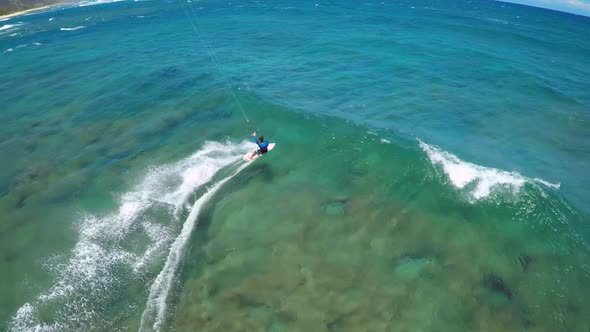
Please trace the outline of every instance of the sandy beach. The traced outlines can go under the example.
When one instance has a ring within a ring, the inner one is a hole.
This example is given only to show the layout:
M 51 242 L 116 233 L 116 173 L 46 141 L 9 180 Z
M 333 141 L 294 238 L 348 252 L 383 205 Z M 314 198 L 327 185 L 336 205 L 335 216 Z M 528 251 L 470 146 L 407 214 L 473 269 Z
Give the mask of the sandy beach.
M 44 10 L 56 5 L 48 5 L 46 6 L 38 7 L 16 12 L 10 14 L 2 15 L 0 16 L 0 20 L 13 17 L 22 15 L 38 11 Z

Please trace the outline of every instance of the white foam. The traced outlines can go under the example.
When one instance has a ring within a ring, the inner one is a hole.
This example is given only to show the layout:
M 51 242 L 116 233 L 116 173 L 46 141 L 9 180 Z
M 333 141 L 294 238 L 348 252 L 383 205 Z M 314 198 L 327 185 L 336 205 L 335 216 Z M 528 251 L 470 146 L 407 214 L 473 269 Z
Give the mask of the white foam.
M 506 25 L 507 25 L 510 23 L 506 21 L 501 19 L 491 18 L 485 18 L 489 21 L 495 23 L 500 23 Z
M 418 139 L 421 148 L 427 155 L 433 165 L 441 165 L 451 184 L 456 188 L 461 189 L 466 188 L 469 184 L 469 194 L 471 199 L 478 200 L 489 196 L 492 191 L 497 188 L 507 188 L 516 193 L 526 182 L 535 183 L 539 183 L 551 188 L 558 189 L 560 184 L 554 184 L 541 179 L 530 179 L 521 175 L 516 172 L 508 172 L 503 170 L 481 166 L 461 160 L 456 156 L 437 147 L 429 145 Z
M 33 42 L 32 44 L 36 46 L 40 46 L 43 44 L 39 42 Z
M 166 246 L 172 238 L 172 232 L 167 228 L 157 223 L 145 222 L 142 223 L 142 227 L 147 235 L 150 239 L 152 244 L 144 253 L 142 256 L 137 259 L 133 266 L 133 270 L 134 274 L 139 275 L 149 263 L 153 262 L 157 258 L 159 253 L 163 252 L 167 249 Z
M 6 24 L 0 27 L 0 31 L 2 31 L 18 27 L 23 25 L 22 23 L 20 23 L 15 24 Z
M 380 141 L 381 143 L 385 144 L 389 144 L 392 143 L 388 140 L 384 138 L 381 138 Z
M 60 28 L 61 31 L 75 31 L 77 30 L 86 28 L 86 26 L 78 26 L 74 27 L 67 27 L 63 28 L 65 27 Z
M 547 187 L 558 190 L 559 188 L 560 190 L 560 183 L 557 183 L 557 184 L 549 182 L 539 178 L 534 178 L 533 180 L 536 182 L 541 184 Z
M 166 249 L 174 238 L 173 228 L 169 226 L 170 221 L 175 225 L 178 221 L 177 216 L 188 198 L 196 189 L 211 181 L 216 172 L 241 158 L 244 154 L 252 148 L 251 142 L 243 142 L 239 144 L 208 142 L 199 151 L 189 157 L 174 164 L 155 167 L 148 170 L 144 178 L 133 190 L 121 195 L 119 207 L 113 213 L 103 216 L 85 215 L 80 218 L 77 229 L 79 238 L 72 251 L 62 263 L 48 263 L 48 267 L 56 276 L 55 284 L 31 303 L 25 303 L 12 319 L 9 329 L 15 331 L 41 330 L 40 331 L 80 330 L 106 318 L 100 315 L 99 304 L 108 300 L 124 282 L 124 278 L 142 278 L 152 263 L 165 257 Z M 58 317 L 54 317 L 51 324 L 45 324 L 37 314 L 39 306 L 47 307 L 52 305 L 59 306 Z M 144 234 L 148 241 L 147 246 L 140 253 L 128 251 L 125 247 L 126 242 L 134 240 L 138 233 Z M 143 212 L 152 207 L 167 208 L 170 213 L 170 220 L 150 220 L 149 215 Z M 128 270 L 126 277 L 120 275 Z
M 122 249 L 114 248 L 107 248 L 98 241 L 94 241 L 83 235 L 77 244 L 76 244 L 71 258 L 64 264 L 59 265 L 55 267 L 60 277 L 57 283 L 52 286 L 47 294 L 43 294 L 39 296 L 39 300 L 45 303 L 70 297 L 74 297 L 69 304 L 75 306 L 77 311 L 88 315 L 92 310 L 92 304 L 87 303 L 86 299 L 82 301 L 75 296 L 83 292 L 88 291 L 99 296 L 108 291 L 110 286 L 117 277 L 113 271 L 113 267 L 120 265 L 129 265 L 134 261 L 135 255 Z M 86 221 L 85 225 L 92 227 L 91 223 L 101 223 L 98 219 Z M 65 319 L 70 319 L 73 317 L 68 317 Z
M 19 308 L 16 315 L 12 320 L 9 325 L 9 329 L 16 331 L 25 331 L 46 332 L 55 331 L 55 329 L 49 326 L 42 324 L 38 323 L 36 318 L 38 313 L 36 309 L 29 303 L 25 303 L 21 308 Z
M 79 7 L 83 7 L 87 6 L 98 5 L 116 2 L 124 1 L 126 0 L 89 0 L 87 1 L 83 1 L 79 3 L 78 4 Z
M 2 54 L 9 53 L 9 52 L 13 52 L 15 50 L 13 48 L 9 48 L 5 50 Z
M 197 222 L 197 218 L 202 207 L 223 185 L 242 170 L 250 164 L 246 163 L 241 166 L 231 175 L 218 182 L 196 201 L 188 217 L 184 224 L 181 232 L 172 245 L 164 267 L 151 286 L 146 308 L 142 315 L 139 331 L 160 331 L 165 320 L 167 311 L 167 305 L 168 298 L 178 266 L 184 254 L 186 245 Z
M 52 21 L 56 18 L 52 17 L 47 20 Z

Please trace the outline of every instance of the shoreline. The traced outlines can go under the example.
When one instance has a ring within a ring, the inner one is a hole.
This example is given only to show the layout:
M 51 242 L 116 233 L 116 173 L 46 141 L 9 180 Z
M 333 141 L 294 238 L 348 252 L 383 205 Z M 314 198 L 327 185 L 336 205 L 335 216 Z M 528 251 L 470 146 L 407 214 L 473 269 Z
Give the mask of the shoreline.
M 22 15 L 38 11 L 42 11 L 42 10 L 51 8 L 51 7 L 55 6 L 55 4 L 53 5 L 49 5 L 33 8 L 16 12 L 0 16 L 0 20 L 11 18 Z

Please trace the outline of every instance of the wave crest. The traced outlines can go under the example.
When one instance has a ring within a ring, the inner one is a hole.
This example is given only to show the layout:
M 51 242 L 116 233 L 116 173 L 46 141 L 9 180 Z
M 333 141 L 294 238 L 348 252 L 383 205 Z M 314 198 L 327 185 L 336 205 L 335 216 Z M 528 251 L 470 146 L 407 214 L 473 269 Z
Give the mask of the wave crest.
M 549 188 L 556 189 L 560 189 L 560 184 L 555 184 L 539 178 L 528 178 L 516 172 L 510 172 L 499 169 L 486 167 L 461 160 L 456 156 L 435 146 L 429 145 L 418 139 L 420 147 L 427 155 L 430 161 L 434 165 L 440 165 L 452 185 L 459 189 L 469 188 L 469 195 L 472 200 L 479 200 L 488 197 L 493 190 L 497 188 L 508 188 L 514 193 L 518 192 L 525 183 L 537 183 Z
M 75 31 L 77 30 L 86 28 L 86 26 L 78 26 L 74 27 L 63 27 L 59 29 L 62 31 Z
M 83 7 L 97 5 L 110 3 L 124 1 L 126 0 L 88 0 L 86 1 L 81 1 L 78 5 L 79 7 Z

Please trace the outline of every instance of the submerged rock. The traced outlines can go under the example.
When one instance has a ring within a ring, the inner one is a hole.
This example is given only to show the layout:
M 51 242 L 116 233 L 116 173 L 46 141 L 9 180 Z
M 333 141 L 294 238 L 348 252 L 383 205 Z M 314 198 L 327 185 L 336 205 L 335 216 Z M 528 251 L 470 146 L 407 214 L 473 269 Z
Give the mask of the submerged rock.
M 396 265 L 395 272 L 400 276 L 407 279 L 416 279 L 422 276 L 427 266 L 433 262 L 431 259 L 425 258 L 419 259 L 404 259 L 399 261 Z
M 494 274 L 486 274 L 483 279 L 483 284 L 485 288 L 493 292 L 498 293 L 504 295 L 508 300 L 512 299 L 513 293 L 504 280 L 500 277 Z
M 327 215 L 334 216 L 343 216 L 347 214 L 348 206 L 348 199 L 336 199 L 338 200 L 333 200 L 328 202 L 323 205 L 324 206 L 324 210 Z
M 527 272 L 528 269 L 530 264 L 532 261 L 533 260 L 531 256 L 530 256 L 525 253 L 520 253 L 517 257 L 517 259 L 523 270 L 523 272 Z
M 254 307 L 263 306 L 264 304 L 265 303 L 261 302 L 253 296 L 251 296 L 247 294 L 238 294 L 234 297 L 237 303 L 240 307 Z
M 283 321 L 284 322 L 293 322 L 297 321 L 297 316 L 295 313 L 288 311 L 282 310 L 280 310 L 276 312 L 275 313 L 279 320 Z
M 423 248 L 418 250 L 406 253 L 394 259 L 393 264 L 394 264 L 396 273 L 404 278 L 413 279 L 428 275 L 428 267 L 436 264 L 439 259 L 440 255 L 438 252 L 429 248 Z
M 156 79 L 167 79 L 174 78 L 180 76 L 183 72 L 180 68 L 171 66 L 169 66 L 160 69 L 154 72 L 153 75 Z
M 408 252 L 404 254 L 397 258 L 397 261 L 404 260 L 423 260 L 421 259 L 437 260 L 440 258 L 441 254 L 437 251 L 431 248 L 424 247 L 417 250 L 416 251 Z
M 17 199 L 15 204 L 16 208 L 20 209 L 23 208 L 28 197 L 28 195 L 23 193 L 24 194 L 20 194 Z

